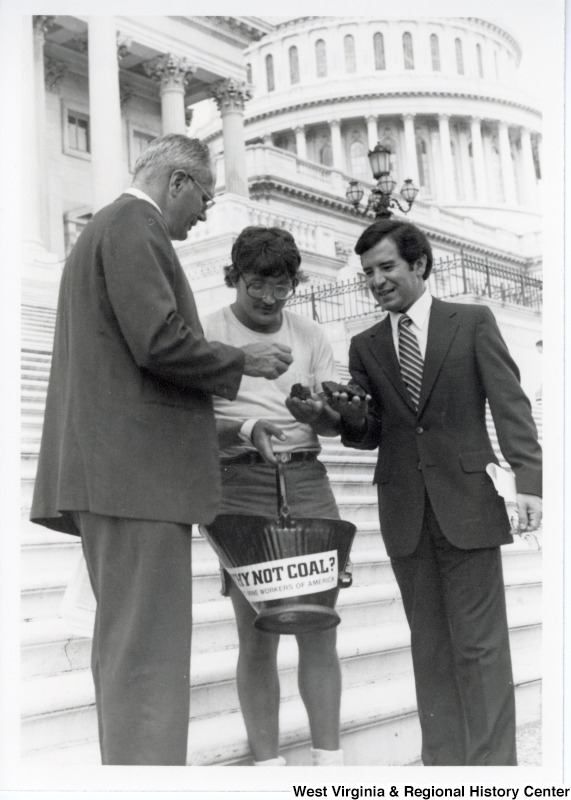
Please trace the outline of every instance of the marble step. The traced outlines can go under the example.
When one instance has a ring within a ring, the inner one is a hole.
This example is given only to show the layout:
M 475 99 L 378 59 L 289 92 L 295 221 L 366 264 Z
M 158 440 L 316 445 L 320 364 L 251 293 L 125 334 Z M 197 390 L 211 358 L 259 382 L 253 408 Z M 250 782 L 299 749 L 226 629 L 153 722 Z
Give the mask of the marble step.
M 22 597 L 22 616 L 25 630 L 29 623 L 28 632 L 24 639 L 29 647 L 43 652 L 51 648 L 49 637 L 54 629 L 59 632 L 57 641 L 91 635 L 93 624 L 93 610 L 76 611 L 64 622 L 60 617 L 62 610 L 63 587 L 52 587 L 26 591 Z M 339 593 L 336 608 L 344 626 L 353 629 L 393 622 L 406 625 L 405 616 L 397 586 L 393 579 L 380 584 L 361 586 L 355 584 L 350 588 Z M 236 645 L 236 635 L 232 607 L 229 599 L 216 594 L 216 599 L 206 602 L 195 602 L 193 609 L 193 647 L 196 652 L 206 652 L 212 649 L 224 650 Z M 522 618 L 530 624 L 537 624 L 537 615 L 541 605 L 541 583 L 507 583 L 506 596 L 510 625 L 521 624 Z M 31 663 L 27 668 L 29 673 L 39 671 Z
M 91 638 L 71 633 L 68 624 L 60 618 L 43 620 L 33 620 L 21 624 L 22 657 L 21 662 L 22 675 L 24 679 L 51 675 L 90 667 Z M 233 614 L 229 600 L 220 600 L 219 621 L 213 621 L 211 615 L 202 614 L 204 604 L 195 607 L 193 630 L 193 657 L 217 653 L 235 653 L 237 638 Z M 408 629 L 402 618 L 395 621 L 368 626 L 354 627 L 347 624 L 343 606 L 338 606 L 343 621 L 338 628 L 340 647 L 342 641 L 346 651 L 347 643 L 350 639 L 359 653 L 384 651 L 392 641 L 391 651 L 396 649 L 395 637 L 408 648 Z M 524 604 L 514 605 L 510 604 L 509 621 L 513 637 L 534 637 L 539 653 L 541 634 L 541 609 Z M 293 637 L 282 637 L 282 650 L 288 643 Z M 235 654 L 230 656 L 235 662 Z
M 341 711 L 342 745 L 346 755 L 345 765 L 385 765 L 410 764 L 419 758 L 419 741 L 412 675 L 406 675 L 389 680 L 365 684 L 343 690 Z M 26 767 L 39 767 L 43 764 L 95 764 L 99 763 L 94 707 L 89 704 L 75 709 L 68 704 L 67 710 L 61 712 L 56 721 L 51 713 L 39 714 L 28 718 L 23 725 L 23 739 L 26 749 L 22 764 Z M 189 726 L 189 748 L 188 765 L 251 764 L 241 712 L 236 711 L 191 720 Z M 299 697 L 293 697 L 280 704 L 280 731 L 281 749 L 291 765 L 308 763 L 309 734 L 305 710 Z M 520 723 L 539 716 L 540 685 L 536 667 L 528 658 L 522 658 L 514 669 L 518 718 Z M 85 700 L 88 696 L 87 682 L 82 674 L 75 687 L 76 695 Z M 37 686 L 39 693 L 46 687 Z
M 24 545 L 23 550 L 23 557 L 26 568 L 22 574 L 22 607 L 26 606 L 26 596 L 35 592 L 50 589 L 58 590 L 62 595 L 74 572 L 79 556 L 79 549 L 72 539 L 70 543 L 61 542 L 47 546 L 43 545 Z M 528 584 L 537 584 L 541 582 L 541 559 L 538 553 L 531 549 L 515 548 L 510 550 L 509 545 L 504 551 L 504 577 L 506 584 L 524 585 Z M 357 548 L 351 558 L 353 565 L 353 585 L 357 587 L 365 585 L 372 585 L 393 581 L 390 563 L 382 551 L 378 550 Z M 219 563 L 217 558 L 209 558 L 210 554 L 208 550 L 202 552 L 207 557 L 193 559 L 193 594 L 195 603 L 206 602 L 217 599 L 219 592 Z

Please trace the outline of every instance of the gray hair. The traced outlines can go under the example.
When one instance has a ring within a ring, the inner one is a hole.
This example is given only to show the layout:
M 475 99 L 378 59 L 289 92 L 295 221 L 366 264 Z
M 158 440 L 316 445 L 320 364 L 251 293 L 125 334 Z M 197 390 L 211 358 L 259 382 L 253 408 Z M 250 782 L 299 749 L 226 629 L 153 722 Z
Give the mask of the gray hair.
M 198 171 L 203 172 L 212 170 L 212 162 L 208 146 L 198 139 L 188 137 L 184 135 L 171 133 L 154 139 L 138 158 L 134 170 L 134 180 L 141 179 L 155 178 L 165 174 L 169 175 L 176 169 L 185 169 L 192 173 Z

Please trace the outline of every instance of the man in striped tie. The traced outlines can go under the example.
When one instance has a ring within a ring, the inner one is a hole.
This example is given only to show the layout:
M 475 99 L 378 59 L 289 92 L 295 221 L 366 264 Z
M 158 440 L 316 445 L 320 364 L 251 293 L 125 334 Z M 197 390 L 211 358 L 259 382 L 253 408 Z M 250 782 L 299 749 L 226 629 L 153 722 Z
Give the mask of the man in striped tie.
M 370 290 L 387 315 L 380 323 L 352 338 L 348 364 L 354 380 L 370 395 L 366 401 L 337 394 L 332 404 L 340 416 L 344 444 L 365 449 L 379 448 L 374 480 L 378 488 L 381 531 L 401 593 L 410 629 L 419 718 L 422 731 L 422 757 L 424 765 L 516 765 L 514 696 L 500 546 L 513 542 L 505 505 L 486 472 L 487 463 L 498 463 L 488 434 L 485 409 L 489 401 L 501 451 L 515 473 L 521 531 L 537 529 L 541 519 L 541 452 L 529 402 L 521 388 L 518 369 L 511 357 L 493 315 L 487 306 L 444 302 L 430 297 L 426 282 L 432 267 L 432 252 L 427 237 L 417 226 L 394 218 L 378 220 L 363 232 L 355 246 Z

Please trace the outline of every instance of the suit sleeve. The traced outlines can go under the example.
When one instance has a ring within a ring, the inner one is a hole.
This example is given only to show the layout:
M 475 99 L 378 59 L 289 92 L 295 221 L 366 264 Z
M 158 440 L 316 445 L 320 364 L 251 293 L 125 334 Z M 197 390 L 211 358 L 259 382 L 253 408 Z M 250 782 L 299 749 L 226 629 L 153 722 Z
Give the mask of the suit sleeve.
M 476 334 L 476 354 L 479 370 L 488 399 L 498 438 L 499 445 L 502 453 L 514 471 L 518 493 L 524 493 L 542 496 L 542 454 L 538 439 L 536 426 L 531 411 L 531 405 L 520 384 L 519 371 L 509 352 L 493 314 L 489 308 L 483 306 L 478 320 Z
M 341 425 L 341 436 L 343 445 L 359 449 L 375 449 L 380 442 L 381 422 L 375 410 L 374 402 L 370 403 L 365 427 L 359 431 L 342 420 Z M 352 338 L 349 351 L 349 370 L 353 381 L 370 395 L 372 395 L 369 379 L 361 360 L 354 340 Z
M 161 379 L 176 385 L 180 388 L 220 395 L 232 400 L 236 395 L 242 378 L 245 355 L 239 348 L 205 340 L 192 298 L 192 307 L 186 318 L 181 317 L 174 290 L 176 280 L 181 278 L 179 265 L 163 222 L 153 209 L 147 209 L 145 201 L 126 203 L 103 236 L 101 257 L 108 296 L 119 326 L 136 364 Z

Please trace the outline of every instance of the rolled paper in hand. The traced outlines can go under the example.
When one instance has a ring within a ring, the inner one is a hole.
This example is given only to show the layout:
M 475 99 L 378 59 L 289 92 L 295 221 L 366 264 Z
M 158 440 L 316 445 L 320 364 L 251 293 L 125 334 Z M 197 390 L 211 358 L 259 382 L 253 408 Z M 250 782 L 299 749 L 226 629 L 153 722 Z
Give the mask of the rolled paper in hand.
M 517 499 L 517 493 L 515 479 L 515 475 L 511 472 L 506 470 L 494 463 L 489 463 L 486 467 L 486 473 L 490 476 L 499 495 L 503 497 L 506 502 L 511 503 L 516 503 Z

